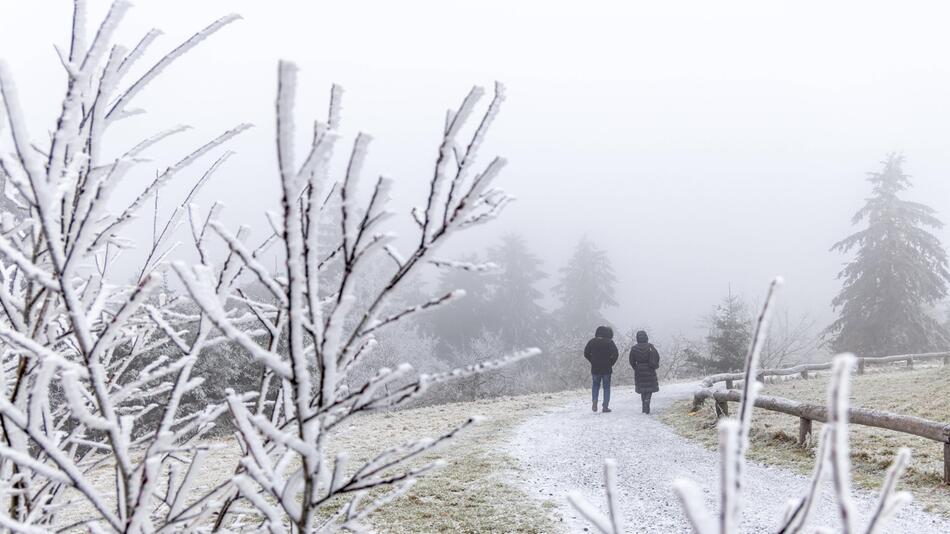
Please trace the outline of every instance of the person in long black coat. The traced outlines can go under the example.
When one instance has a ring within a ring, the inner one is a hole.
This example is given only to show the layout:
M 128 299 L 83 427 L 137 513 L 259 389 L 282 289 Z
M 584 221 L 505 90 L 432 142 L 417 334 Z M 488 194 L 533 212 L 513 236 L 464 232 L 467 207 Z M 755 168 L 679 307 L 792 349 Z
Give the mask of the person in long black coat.
M 588 342 L 584 350 L 584 357 L 590 362 L 592 381 L 592 410 L 596 413 L 600 386 L 603 385 L 604 390 L 602 410 L 605 414 L 610 412 L 609 406 L 610 398 L 610 388 L 612 369 L 619 356 L 618 350 L 613 340 L 613 330 L 607 326 L 601 326 L 596 329 L 595 337 Z
M 659 391 L 657 371 L 660 359 L 657 349 L 649 341 L 647 333 L 641 330 L 636 333 L 636 343 L 631 349 L 629 355 L 629 361 L 635 373 L 635 391 L 641 395 L 643 414 L 649 414 L 652 394 Z

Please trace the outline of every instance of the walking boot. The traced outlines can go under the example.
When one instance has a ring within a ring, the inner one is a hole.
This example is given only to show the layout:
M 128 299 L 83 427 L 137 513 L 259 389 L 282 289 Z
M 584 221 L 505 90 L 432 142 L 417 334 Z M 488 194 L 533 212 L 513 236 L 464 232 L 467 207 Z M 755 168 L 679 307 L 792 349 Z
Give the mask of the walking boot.
M 596 400 L 592 402 L 592 410 L 593 412 L 597 412 L 597 402 Z
M 608 406 L 609 405 L 604 404 L 602 408 L 602 412 L 605 413 L 610 413 L 611 411 Z
M 644 404 L 644 413 L 646 414 L 650 414 L 650 405 L 651 401 L 650 400 L 646 400 Z

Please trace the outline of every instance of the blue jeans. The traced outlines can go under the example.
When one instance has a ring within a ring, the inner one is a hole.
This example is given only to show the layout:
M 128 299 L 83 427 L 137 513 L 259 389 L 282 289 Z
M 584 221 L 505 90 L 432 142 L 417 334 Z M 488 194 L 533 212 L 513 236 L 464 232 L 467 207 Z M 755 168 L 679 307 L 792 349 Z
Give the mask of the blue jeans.
M 610 395 L 611 373 L 607 373 L 605 374 L 592 374 L 592 401 L 596 404 L 598 400 L 599 392 L 602 382 L 604 391 L 603 400 L 603 405 L 609 405 Z

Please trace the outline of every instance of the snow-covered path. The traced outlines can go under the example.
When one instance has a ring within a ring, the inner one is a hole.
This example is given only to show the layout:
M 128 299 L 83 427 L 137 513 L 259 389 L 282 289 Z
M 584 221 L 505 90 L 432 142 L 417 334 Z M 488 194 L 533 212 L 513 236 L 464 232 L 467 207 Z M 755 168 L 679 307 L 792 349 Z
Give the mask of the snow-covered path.
M 631 532 L 691 532 L 670 485 L 673 479 L 683 477 L 696 481 L 704 491 L 709 509 L 716 510 L 715 500 L 718 496 L 718 454 L 678 436 L 667 426 L 656 419 L 656 414 L 678 399 L 689 397 L 695 384 L 664 385 L 653 401 L 653 416 L 640 414 L 640 399 L 630 388 L 614 388 L 610 414 L 591 413 L 589 394 L 577 397 L 575 402 L 528 420 L 515 430 L 509 452 L 521 463 L 520 482 L 527 493 L 543 500 L 553 500 L 568 532 L 580 532 L 591 528 L 567 503 L 565 495 L 576 488 L 603 511 L 606 507 L 602 481 L 604 458 L 616 458 L 618 465 L 618 479 L 627 530 Z M 745 503 L 742 532 L 772 532 L 788 500 L 801 496 L 807 485 L 807 478 L 784 469 L 750 464 L 745 475 Z M 950 533 L 950 520 L 929 514 L 914 505 L 902 511 L 887 533 Z M 810 527 L 825 525 L 838 526 L 836 505 L 827 486 L 812 516 Z M 856 503 L 865 518 L 874 505 L 874 494 L 862 491 L 856 494 Z

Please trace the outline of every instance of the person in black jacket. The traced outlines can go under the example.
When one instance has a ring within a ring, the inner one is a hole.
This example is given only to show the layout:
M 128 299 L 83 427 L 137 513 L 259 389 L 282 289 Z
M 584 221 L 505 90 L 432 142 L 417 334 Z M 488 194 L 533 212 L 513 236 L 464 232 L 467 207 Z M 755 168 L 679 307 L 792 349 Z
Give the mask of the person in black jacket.
M 610 387 L 612 368 L 618 359 L 618 350 L 612 339 L 613 335 L 612 329 L 607 326 L 601 326 L 596 329 L 595 337 L 588 342 L 584 350 L 584 357 L 590 362 L 592 379 L 592 410 L 596 413 L 600 387 L 602 383 L 604 392 L 602 409 L 603 413 L 609 413 Z
M 636 343 L 631 349 L 629 355 L 629 361 L 635 373 L 635 391 L 641 395 L 642 403 L 642 410 L 644 414 L 649 414 L 652 394 L 659 391 L 657 372 L 659 365 L 659 355 L 654 345 L 648 342 L 648 336 L 646 332 L 641 330 L 636 333 Z

